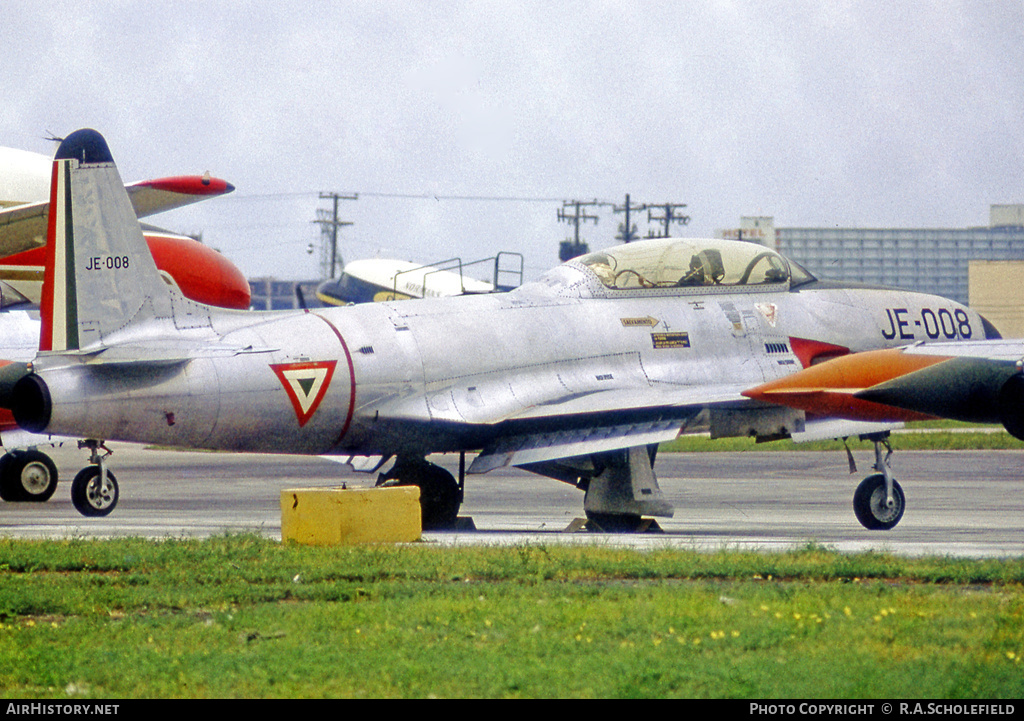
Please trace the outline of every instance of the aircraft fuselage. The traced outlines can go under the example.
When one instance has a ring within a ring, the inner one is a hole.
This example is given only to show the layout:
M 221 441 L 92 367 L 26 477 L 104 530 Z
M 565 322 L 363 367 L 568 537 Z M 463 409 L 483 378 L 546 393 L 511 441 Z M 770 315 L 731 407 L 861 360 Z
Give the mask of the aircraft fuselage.
M 717 293 L 681 290 L 672 294 L 637 291 L 629 298 L 565 297 L 540 281 L 506 294 L 363 305 L 292 313 L 219 314 L 203 333 L 222 345 L 254 349 L 248 353 L 169 364 L 160 372 L 131 373 L 131 366 L 97 366 L 83 378 L 81 366 L 48 369 L 42 356 L 36 364 L 54 399 L 46 432 L 204 448 L 291 453 L 391 454 L 479 449 L 519 424 L 530 429 L 543 428 L 544 406 L 558 405 L 560 414 L 549 422 L 553 428 L 603 415 L 630 418 L 668 417 L 681 412 L 675 394 L 751 387 L 802 369 L 792 338 L 857 351 L 906 345 L 909 335 L 942 329 L 941 317 L 955 339 L 984 338 L 983 320 L 974 312 L 950 300 L 917 293 L 857 288 L 839 288 Z M 629 399 L 634 393 L 663 393 L 665 405 L 631 410 Z M 586 398 L 622 394 L 616 410 L 589 407 Z

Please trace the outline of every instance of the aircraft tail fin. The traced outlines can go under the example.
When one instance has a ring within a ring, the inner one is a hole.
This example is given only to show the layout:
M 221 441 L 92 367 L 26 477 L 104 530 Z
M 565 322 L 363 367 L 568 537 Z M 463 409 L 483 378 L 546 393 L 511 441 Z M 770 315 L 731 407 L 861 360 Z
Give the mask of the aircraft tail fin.
M 82 129 L 67 136 L 56 151 L 52 171 L 44 281 L 41 305 L 40 351 L 72 351 L 101 346 L 113 334 L 131 327 L 136 322 L 157 317 L 170 317 L 173 313 L 172 291 L 159 274 L 148 248 L 134 210 L 104 138 L 94 130 Z

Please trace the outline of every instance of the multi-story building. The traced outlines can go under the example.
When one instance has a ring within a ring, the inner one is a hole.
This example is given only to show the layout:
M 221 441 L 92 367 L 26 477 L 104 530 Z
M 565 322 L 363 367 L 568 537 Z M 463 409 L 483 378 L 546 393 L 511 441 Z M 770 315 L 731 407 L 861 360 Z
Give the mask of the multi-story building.
M 775 228 L 772 217 L 742 217 L 740 228 L 720 232 L 723 237 L 740 237 L 768 245 L 796 261 L 820 278 L 880 284 L 941 295 L 966 304 L 969 299 L 969 261 L 980 260 L 995 261 L 1024 260 L 1024 205 L 993 205 L 990 209 L 990 223 L 988 227 L 966 228 Z

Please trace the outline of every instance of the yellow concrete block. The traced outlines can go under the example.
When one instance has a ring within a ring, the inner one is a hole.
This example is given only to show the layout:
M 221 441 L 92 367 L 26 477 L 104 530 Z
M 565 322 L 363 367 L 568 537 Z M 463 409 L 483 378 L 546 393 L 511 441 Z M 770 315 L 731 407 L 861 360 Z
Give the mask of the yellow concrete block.
M 366 543 L 392 543 L 419 541 L 422 531 L 419 487 L 413 486 L 402 486 L 362 489 L 322 488 L 286 489 L 281 491 L 282 539 L 310 545 L 348 545 Z

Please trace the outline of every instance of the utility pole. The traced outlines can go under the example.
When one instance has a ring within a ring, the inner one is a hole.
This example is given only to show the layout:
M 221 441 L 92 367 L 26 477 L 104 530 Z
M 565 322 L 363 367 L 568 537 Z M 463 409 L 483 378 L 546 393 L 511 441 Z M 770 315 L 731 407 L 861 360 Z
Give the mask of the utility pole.
M 619 233 L 615 238 L 621 242 L 628 243 L 638 239 L 636 223 L 630 225 L 630 215 L 632 211 L 639 211 L 645 209 L 647 206 L 631 206 L 630 195 L 626 193 L 625 198 L 625 202 L 623 206 L 618 206 L 612 205 L 613 213 L 624 213 L 624 223 L 619 225 Z
M 580 240 L 580 224 L 592 219 L 596 225 L 599 219 L 597 215 L 588 215 L 583 207 L 601 205 L 597 200 L 589 201 L 573 201 L 563 201 L 563 208 L 558 210 L 558 220 L 572 224 L 574 228 L 574 240 L 566 239 L 560 243 L 559 259 L 563 262 L 587 253 L 589 249 L 586 243 Z M 572 215 L 565 211 L 570 207 L 574 209 Z
M 648 210 L 648 222 L 660 222 L 663 226 L 663 235 L 654 235 L 652 232 L 648 234 L 647 238 L 664 237 L 670 237 L 670 224 L 675 223 L 682 225 L 688 224 L 690 220 L 689 216 L 676 213 L 676 210 L 687 207 L 686 204 L 665 203 L 661 204 L 646 205 L 641 208 Z M 652 215 L 652 209 L 659 209 L 663 213 L 660 217 Z
M 358 194 L 348 195 L 341 195 L 337 193 L 327 193 L 321 192 L 319 196 L 321 200 L 330 199 L 333 203 L 332 209 L 317 209 L 317 220 L 313 221 L 321 226 L 322 247 L 321 258 L 322 273 L 326 279 L 334 278 L 337 265 L 340 261 L 337 245 L 339 227 L 353 225 L 352 222 L 338 220 L 339 200 L 358 200 Z

